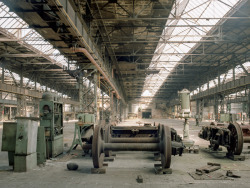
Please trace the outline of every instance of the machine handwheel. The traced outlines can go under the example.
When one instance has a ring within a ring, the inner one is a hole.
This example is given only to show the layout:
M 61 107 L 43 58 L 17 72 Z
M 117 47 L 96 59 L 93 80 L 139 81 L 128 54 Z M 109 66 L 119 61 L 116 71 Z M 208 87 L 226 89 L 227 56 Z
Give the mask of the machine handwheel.
M 96 126 L 94 132 L 92 146 L 92 156 L 94 168 L 102 168 L 103 166 L 104 157 L 103 148 L 104 137 L 103 134 L 103 130 L 100 126 Z
M 228 127 L 228 128 L 231 132 L 231 137 L 230 142 L 231 140 L 230 147 L 227 148 L 229 153 L 236 155 L 240 155 L 242 151 L 243 147 L 243 134 L 241 128 L 239 124 L 235 123 L 234 124 L 230 123 Z
M 161 158 L 162 168 L 170 168 L 171 162 L 172 147 L 171 138 L 171 130 L 168 126 L 160 125 L 158 125 L 162 127 L 160 128 L 161 132 L 160 142 L 161 146 Z
M 105 128 L 105 143 L 109 143 L 109 142 L 111 135 L 110 130 L 110 128 L 111 130 L 110 125 L 106 125 Z M 105 156 L 106 157 L 110 157 L 112 155 L 112 151 L 110 150 L 106 150 L 105 152 L 104 150 Z

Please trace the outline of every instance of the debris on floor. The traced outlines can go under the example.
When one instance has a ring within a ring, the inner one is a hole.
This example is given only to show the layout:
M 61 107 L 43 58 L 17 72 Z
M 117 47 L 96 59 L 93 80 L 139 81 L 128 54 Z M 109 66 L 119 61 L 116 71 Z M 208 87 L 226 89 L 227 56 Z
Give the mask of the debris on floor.
M 234 178 L 240 178 L 242 177 L 234 174 L 233 173 L 233 172 L 229 170 L 228 170 L 226 174 L 226 176 Z
M 199 152 L 199 145 L 193 145 L 195 146 L 185 148 L 183 151 L 183 153 L 191 153 L 198 154 Z
M 78 164 L 74 163 L 68 163 L 67 165 L 67 169 L 70 170 L 77 170 L 78 168 Z
M 199 175 L 201 175 L 205 173 L 209 173 L 215 171 L 219 169 L 221 169 L 221 165 L 217 163 L 212 163 L 208 162 L 207 164 L 208 165 L 197 169 L 196 168 L 196 173 Z
M 141 175 L 138 175 L 136 180 L 137 180 L 138 183 L 143 183 L 143 179 Z
M 231 180 L 233 179 L 226 176 L 221 173 L 214 173 L 216 172 L 209 173 L 205 173 L 201 175 L 199 175 L 195 172 L 193 172 L 188 174 L 192 177 L 193 177 L 194 180 Z
M 231 178 L 229 178 L 221 173 L 215 173 L 214 171 L 221 169 L 221 164 L 217 163 L 212 163 L 208 162 L 207 165 L 200 168 L 196 169 L 196 172 L 189 173 L 191 177 L 192 177 L 196 180 L 231 180 Z

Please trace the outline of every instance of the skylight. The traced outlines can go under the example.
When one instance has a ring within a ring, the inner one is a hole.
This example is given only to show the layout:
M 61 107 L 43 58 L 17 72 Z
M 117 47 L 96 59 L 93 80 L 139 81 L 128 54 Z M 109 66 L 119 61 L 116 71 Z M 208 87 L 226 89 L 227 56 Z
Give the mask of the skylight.
M 67 66 L 67 62 L 65 57 L 56 49 L 38 33 L 33 29 L 29 28 L 29 25 L 25 22 L 13 12 L 10 12 L 8 7 L 1 2 L 0 3 L 0 32 L 8 35 L 10 37 L 8 38 L 16 39 L 20 40 L 19 44 L 20 43 L 29 45 L 34 48 L 37 52 L 41 54 L 45 57 L 47 56 L 52 63 L 56 63 L 60 66 Z
M 191 53 L 196 46 L 198 41 L 200 41 L 220 20 L 222 18 L 238 3 L 243 0 L 229 0 L 231 1 L 223 0 L 188 0 L 176 0 L 176 6 L 173 6 L 171 13 L 162 34 L 149 67 L 149 69 L 152 68 L 157 69 L 161 68 L 159 74 L 152 74 L 147 76 L 145 82 L 144 87 L 142 93 L 142 98 L 147 90 L 153 97 L 157 92 L 178 63 L 187 53 Z M 167 27 L 172 25 L 177 25 L 177 27 Z

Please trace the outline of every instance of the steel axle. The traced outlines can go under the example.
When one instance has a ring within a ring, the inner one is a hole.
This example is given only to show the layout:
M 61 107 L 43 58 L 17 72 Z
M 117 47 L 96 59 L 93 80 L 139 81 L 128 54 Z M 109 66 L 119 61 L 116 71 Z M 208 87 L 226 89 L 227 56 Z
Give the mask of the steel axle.
M 95 128 L 94 134 L 93 136 L 92 151 L 93 163 L 95 168 L 101 168 L 103 165 L 104 157 L 104 153 L 108 151 L 157 151 L 161 153 L 161 158 L 162 168 L 169 168 L 171 163 L 172 146 L 171 135 L 171 129 L 167 126 L 159 125 L 159 137 L 147 138 L 140 137 L 124 138 L 111 138 L 109 135 L 110 127 L 108 127 L 104 135 L 104 129 L 99 126 Z M 183 143 L 173 142 L 175 147 L 183 147 Z M 105 141 L 103 140 L 105 136 Z

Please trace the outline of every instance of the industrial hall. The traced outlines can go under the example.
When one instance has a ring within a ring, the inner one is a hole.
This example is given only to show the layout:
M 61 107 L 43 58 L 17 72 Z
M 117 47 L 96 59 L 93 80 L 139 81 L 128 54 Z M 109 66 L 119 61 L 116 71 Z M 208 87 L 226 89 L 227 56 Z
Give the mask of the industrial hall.
M 0 188 L 142 188 L 178 188 L 223 188 L 227 187 L 250 188 L 250 0 L 0 0 Z

